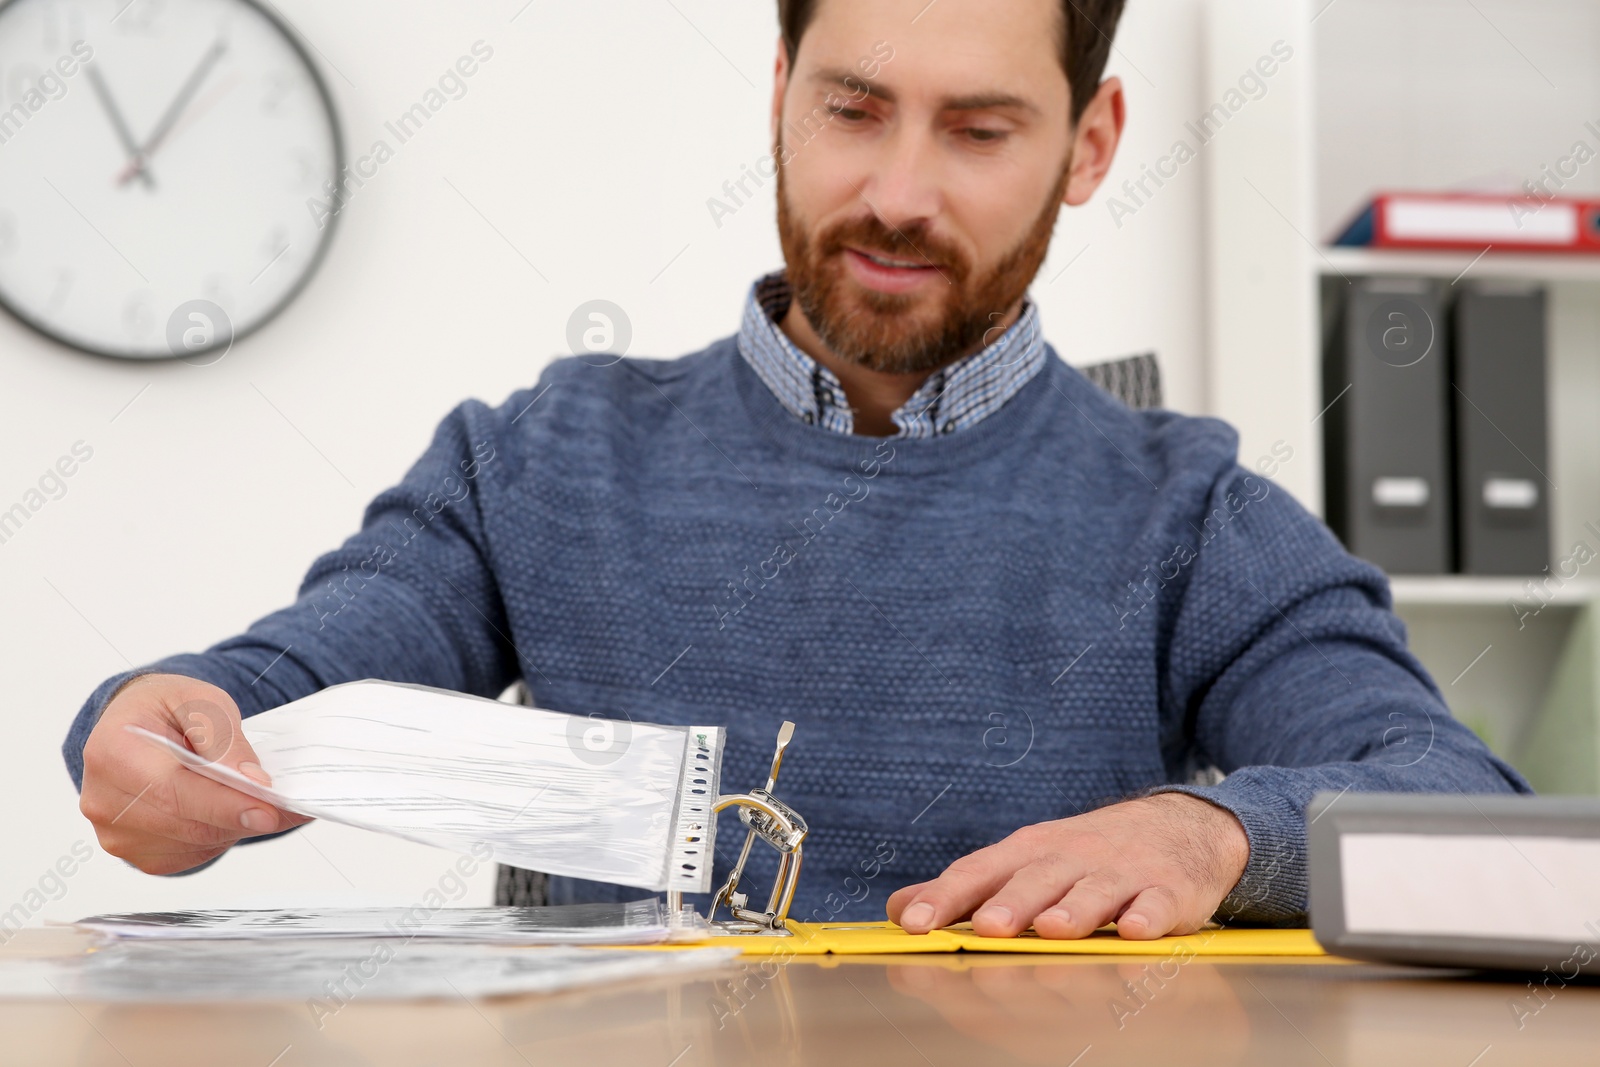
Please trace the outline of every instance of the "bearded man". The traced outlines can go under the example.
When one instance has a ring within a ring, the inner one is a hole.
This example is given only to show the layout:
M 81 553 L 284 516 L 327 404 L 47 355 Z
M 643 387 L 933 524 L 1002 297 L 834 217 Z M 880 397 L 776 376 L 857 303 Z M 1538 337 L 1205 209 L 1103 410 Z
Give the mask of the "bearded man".
M 1384 575 L 1347 554 L 1320 521 L 1237 461 L 1236 434 L 1217 420 L 1129 409 L 1070 368 L 1045 341 L 1030 291 L 1061 207 L 1087 203 L 1110 168 L 1126 119 L 1121 84 L 1102 77 L 1123 0 L 782 0 L 771 120 L 784 268 L 753 283 L 739 332 L 678 360 L 567 358 L 497 407 L 462 403 L 402 481 L 370 503 L 360 532 L 313 564 L 295 603 L 212 648 L 108 679 L 85 703 L 64 749 L 103 847 L 148 872 L 175 873 L 212 861 L 241 839 L 282 832 L 302 821 L 183 768 L 123 730 L 130 722 L 180 737 L 179 707 L 206 701 L 231 722 L 349 679 L 382 678 L 492 696 L 523 680 L 539 707 L 677 724 L 726 723 L 725 779 L 760 782 L 781 720 L 798 723 L 782 794 L 812 825 L 794 917 L 857 920 L 887 916 L 917 934 L 965 919 L 986 936 L 1080 937 L 1111 921 L 1130 939 L 1192 931 L 1212 918 L 1291 924 L 1306 913 L 1306 804 L 1318 790 L 1512 792 L 1529 786 L 1450 715 L 1435 684 L 1406 648 Z M 636 889 L 550 877 L 550 902 L 631 899 Z M 260 777 L 248 745 L 236 743 L 223 759 Z

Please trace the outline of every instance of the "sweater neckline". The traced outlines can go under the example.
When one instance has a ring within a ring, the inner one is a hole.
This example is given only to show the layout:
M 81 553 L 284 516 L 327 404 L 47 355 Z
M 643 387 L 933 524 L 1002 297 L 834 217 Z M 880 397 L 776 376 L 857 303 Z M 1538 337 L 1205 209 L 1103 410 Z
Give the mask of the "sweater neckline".
M 722 380 L 727 383 L 754 424 L 759 435 L 785 451 L 799 453 L 821 463 L 849 466 L 864 460 L 881 462 L 886 469 L 910 473 L 943 469 L 980 461 L 1032 435 L 1049 408 L 1045 402 L 1052 391 L 1071 389 L 1065 365 L 1047 342 L 1045 365 L 1005 405 L 975 425 L 955 433 L 928 438 L 880 437 L 841 433 L 800 420 L 787 410 L 736 350 L 737 336 L 719 341 Z M 893 454 L 892 462 L 884 461 L 885 454 Z

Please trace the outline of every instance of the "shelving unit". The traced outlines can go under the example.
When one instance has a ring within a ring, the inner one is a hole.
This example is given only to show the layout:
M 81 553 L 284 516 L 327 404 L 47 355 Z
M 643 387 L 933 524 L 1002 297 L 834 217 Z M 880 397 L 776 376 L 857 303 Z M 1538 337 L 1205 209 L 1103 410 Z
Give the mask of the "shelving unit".
M 1216 0 L 1208 10 L 1206 101 L 1219 101 L 1276 41 L 1289 41 L 1295 54 L 1273 77 L 1268 92 L 1236 112 L 1205 147 L 1208 222 L 1209 386 L 1212 411 L 1238 428 L 1245 463 L 1286 441 L 1296 454 L 1277 480 L 1319 515 L 1323 505 L 1319 320 L 1323 280 L 1378 275 L 1417 275 L 1457 285 L 1481 279 L 1543 283 L 1549 296 L 1549 391 L 1553 565 L 1584 543 L 1597 557 L 1570 581 L 1551 580 L 1549 603 L 1535 615 L 1520 615 L 1512 604 L 1530 604 L 1525 578 L 1399 577 L 1391 585 L 1413 649 L 1438 682 L 1456 714 L 1513 759 L 1540 705 L 1579 608 L 1600 600 L 1600 257 L 1505 253 L 1439 253 L 1330 247 L 1328 243 L 1373 192 L 1404 189 L 1466 189 L 1510 195 L 1583 141 L 1600 154 L 1600 138 L 1585 124 L 1600 115 L 1600 4 L 1576 0 L 1335 0 Z M 1559 190 L 1565 195 L 1600 196 L 1600 159 L 1595 159 Z
M 1552 581 L 1550 590 L 1542 595 L 1529 594 L 1526 579 L 1445 575 L 1440 576 L 1396 576 L 1391 578 L 1391 587 L 1396 604 L 1402 607 L 1456 607 L 1491 608 L 1515 614 L 1511 605 L 1537 606 L 1544 605 L 1555 608 L 1580 607 L 1600 599 L 1600 580 L 1578 579 L 1558 586 Z
M 1452 280 L 1478 278 L 1600 284 L 1600 256 L 1581 254 L 1537 255 L 1488 251 L 1484 254 L 1367 249 L 1334 246 L 1320 249 L 1318 266 L 1323 274 L 1336 276 L 1419 275 Z

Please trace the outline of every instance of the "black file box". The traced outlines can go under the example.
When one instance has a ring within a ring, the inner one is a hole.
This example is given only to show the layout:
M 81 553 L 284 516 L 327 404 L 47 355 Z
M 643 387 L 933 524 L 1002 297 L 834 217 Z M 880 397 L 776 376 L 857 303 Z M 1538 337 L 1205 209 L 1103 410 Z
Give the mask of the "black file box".
M 1457 530 L 1460 571 L 1476 575 L 1538 575 L 1550 564 L 1550 500 L 1546 384 L 1546 294 L 1537 286 L 1482 282 L 1465 288 L 1457 299 L 1453 316 L 1454 356 L 1452 395 L 1455 410 Z
M 1351 552 L 1395 574 L 1449 573 L 1453 564 L 1453 486 L 1450 463 L 1449 317 L 1445 314 L 1440 283 L 1428 278 L 1334 279 L 1345 296 L 1330 318 L 1324 364 L 1324 412 L 1322 416 L 1327 473 L 1326 506 L 1328 522 Z

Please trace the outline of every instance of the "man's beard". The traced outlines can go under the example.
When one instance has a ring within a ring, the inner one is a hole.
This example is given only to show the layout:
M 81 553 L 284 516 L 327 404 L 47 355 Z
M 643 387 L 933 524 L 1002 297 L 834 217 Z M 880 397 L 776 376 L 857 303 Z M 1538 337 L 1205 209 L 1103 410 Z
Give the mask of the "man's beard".
M 777 176 L 778 228 L 794 298 L 819 338 L 843 360 L 877 372 L 926 375 L 979 348 L 1004 314 L 1023 297 L 1045 258 L 1070 174 L 1070 155 L 1050 196 L 1023 239 L 992 268 L 979 274 L 959 248 L 930 233 L 925 221 L 897 230 L 875 214 L 840 223 L 813 238 L 788 204 L 783 166 Z M 916 313 L 923 293 L 895 294 L 868 289 L 851 278 L 842 254 L 848 246 L 886 257 L 933 264 L 940 275 L 932 283 L 948 290 L 933 322 Z M 780 140 L 774 156 L 785 158 Z

